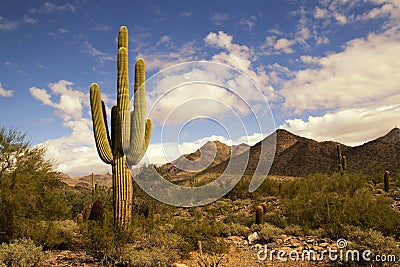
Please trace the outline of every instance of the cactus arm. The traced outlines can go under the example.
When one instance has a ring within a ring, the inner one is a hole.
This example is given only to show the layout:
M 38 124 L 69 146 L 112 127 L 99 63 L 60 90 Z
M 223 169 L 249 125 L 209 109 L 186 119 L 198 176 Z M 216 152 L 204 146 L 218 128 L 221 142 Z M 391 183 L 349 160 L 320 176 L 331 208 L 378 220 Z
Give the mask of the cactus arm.
M 99 86 L 94 82 L 90 87 L 90 101 L 92 117 L 94 134 L 96 146 L 100 157 L 103 162 L 110 164 L 113 162 L 113 156 L 110 143 L 110 139 L 106 125 L 105 116 L 103 110 Z
M 136 61 L 135 68 L 134 100 L 133 108 L 134 108 L 130 115 L 130 133 L 126 133 L 127 136 L 130 136 L 125 148 L 128 164 L 136 164 L 140 162 L 145 153 L 150 141 L 152 126 L 152 121 L 149 119 L 145 119 L 146 106 L 145 93 L 145 64 L 144 59 L 140 58 Z

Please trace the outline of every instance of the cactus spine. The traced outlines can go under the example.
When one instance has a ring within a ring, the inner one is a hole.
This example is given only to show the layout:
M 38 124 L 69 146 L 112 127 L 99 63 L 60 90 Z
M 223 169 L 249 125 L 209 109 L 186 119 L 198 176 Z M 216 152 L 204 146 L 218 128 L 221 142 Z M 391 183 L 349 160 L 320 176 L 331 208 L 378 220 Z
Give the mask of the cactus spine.
M 344 156 L 342 156 L 340 144 L 337 144 L 338 161 L 339 162 L 338 167 L 338 168 L 340 172 L 341 176 L 343 176 L 347 166 L 346 165 L 346 157 Z
M 132 164 L 136 164 L 141 160 L 145 153 L 149 144 L 150 140 L 152 125 L 151 119 L 145 119 L 146 106 L 145 99 L 145 90 L 144 86 L 145 78 L 145 62 L 142 58 L 137 59 L 135 66 L 134 101 L 134 111 L 130 112 L 128 110 L 130 98 L 129 93 L 128 60 L 128 31 L 126 27 L 122 26 L 119 31 L 118 40 L 118 49 L 117 66 L 118 70 L 117 85 L 117 105 L 112 107 L 111 114 L 111 137 L 108 130 L 106 114 L 104 102 L 101 99 L 100 90 L 98 84 L 94 83 L 90 86 L 90 100 L 93 124 L 94 136 L 98 153 L 102 161 L 112 166 L 113 186 L 114 220 L 115 226 L 123 228 L 130 224 L 132 216 L 132 197 L 133 191 L 132 178 L 126 163 Z M 124 150 L 128 153 L 126 156 Z
M 389 171 L 385 171 L 384 178 L 384 191 L 387 192 L 389 191 L 390 187 L 390 173 Z

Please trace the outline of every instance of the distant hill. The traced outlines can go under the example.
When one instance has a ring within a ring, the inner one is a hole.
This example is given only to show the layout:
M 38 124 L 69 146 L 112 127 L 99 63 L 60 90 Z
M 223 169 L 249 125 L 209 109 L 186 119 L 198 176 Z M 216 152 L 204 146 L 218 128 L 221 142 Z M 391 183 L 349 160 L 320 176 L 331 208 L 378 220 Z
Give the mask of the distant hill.
M 158 171 L 171 182 L 178 183 L 194 178 L 198 181 L 210 181 L 220 176 L 226 169 L 232 156 L 237 163 L 248 159 L 246 173 L 252 173 L 257 167 L 260 158 L 261 146 L 270 144 L 276 136 L 276 149 L 274 159 L 269 174 L 280 176 L 305 176 L 317 173 L 324 173 L 331 174 L 337 171 L 338 162 L 336 145 L 340 144 L 342 153 L 347 158 L 347 173 L 362 173 L 372 175 L 383 175 L 384 171 L 388 170 L 393 174 L 400 173 L 400 128 L 394 128 L 385 135 L 362 145 L 353 147 L 344 145 L 334 141 L 326 141 L 320 142 L 293 134 L 283 129 L 278 129 L 272 134 L 253 146 L 242 144 L 231 147 L 218 141 L 209 141 L 199 149 L 192 153 L 183 155 L 172 162 L 158 167 Z M 90 189 L 92 181 L 91 175 L 73 177 L 60 173 L 61 180 L 68 185 L 80 189 Z M 112 187 L 112 174 L 95 174 L 95 183 L 101 186 Z
M 171 163 L 164 164 L 159 168 L 164 175 L 171 181 L 176 182 L 176 181 L 185 180 L 190 177 L 206 169 L 211 168 L 224 162 L 228 160 L 232 156 L 230 155 L 236 156 L 242 153 L 250 148 L 247 144 L 241 144 L 237 146 L 233 146 L 231 147 L 225 144 L 218 141 L 209 141 L 199 149 L 192 153 L 183 155 L 178 158 Z
M 85 176 L 81 176 L 69 177 L 68 175 L 64 174 L 62 178 L 62 181 L 70 186 L 75 188 L 78 189 L 91 189 L 92 183 L 92 175 L 90 174 Z M 111 187 L 112 185 L 112 175 L 108 173 L 106 174 L 95 174 L 94 177 L 94 181 L 95 185 L 96 183 L 100 186 Z
M 354 147 L 346 152 L 349 172 L 354 172 L 361 171 L 362 173 L 373 174 L 381 174 L 384 170 L 388 170 L 393 173 L 400 173 L 400 128 L 393 128 L 390 132 L 383 136 L 359 146 Z
M 304 176 L 317 173 L 324 173 L 331 174 L 337 171 L 338 167 L 337 150 L 337 144 L 340 144 L 342 153 L 347 159 L 347 171 L 351 173 L 361 173 L 373 175 L 381 175 L 386 169 L 393 173 L 400 173 L 400 129 L 394 128 L 390 132 L 383 136 L 362 145 L 354 147 L 347 146 L 333 141 L 326 141 L 320 142 L 293 134 L 283 129 L 278 129 L 274 134 L 269 136 L 262 141 L 250 147 L 246 172 L 251 174 L 256 168 L 259 161 L 261 149 L 261 145 L 270 143 L 276 135 L 276 149 L 273 163 L 271 168 L 269 174 L 283 176 Z M 230 159 L 229 146 L 220 143 L 216 147 L 222 151 L 217 151 L 218 157 L 205 169 L 200 172 L 184 173 L 180 179 L 176 179 L 181 170 L 175 169 L 171 181 L 181 181 L 193 177 L 197 180 L 205 179 L 208 181 L 216 178 L 224 172 L 228 165 Z M 196 159 L 199 154 L 199 150 L 183 157 Z M 242 160 L 246 160 L 244 154 L 236 153 L 233 157 L 239 157 L 237 163 Z M 167 164 L 162 167 L 177 168 L 171 164 Z

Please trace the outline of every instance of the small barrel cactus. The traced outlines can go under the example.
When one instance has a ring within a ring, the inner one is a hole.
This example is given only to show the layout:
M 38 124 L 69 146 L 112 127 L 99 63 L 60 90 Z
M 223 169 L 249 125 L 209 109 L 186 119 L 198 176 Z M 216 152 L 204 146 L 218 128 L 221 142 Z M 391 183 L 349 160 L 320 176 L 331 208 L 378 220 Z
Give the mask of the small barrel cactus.
M 264 210 L 263 206 L 257 206 L 256 209 L 256 224 L 263 224 L 264 222 Z
M 103 226 L 104 218 L 104 203 L 100 200 L 96 200 L 93 205 L 89 216 L 89 220 L 93 220 L 98 222 L 101 226 Z

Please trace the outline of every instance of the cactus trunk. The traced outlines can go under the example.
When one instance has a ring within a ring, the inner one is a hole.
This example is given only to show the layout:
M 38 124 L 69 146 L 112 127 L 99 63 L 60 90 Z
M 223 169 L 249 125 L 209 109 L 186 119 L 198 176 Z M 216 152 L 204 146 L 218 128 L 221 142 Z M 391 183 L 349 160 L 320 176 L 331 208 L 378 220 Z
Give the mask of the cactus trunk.
M 117 65 L 118 69 L 117 90 L 117 105 L 112 108 L 111 113 L 111 137 L 109 134 L 104 103 L 101 99 L 99 86 L 95 83 L 90 86 L 90 99 L 93 122 L 93 127 L 97 150 L 102 161 L 112 166 L 113 184 L 114 223 L 117 228 L 124 228 L 130 224 L 132 216 L 133 196 L 133 183 L 130 171 L 127 166 L 127 157 L 130 165 L 137 164 L 143 157 L 149 144 L 150 140 L 152 125 L 151 120 L 144 117 L 146 108 L 144 83 L 145 79 L 145 64 L 143 59 L 138 59 L 135 65 L 135 82 L 134 111 L 128 111 L 129 103 L 128 50 L 128 32 L 126 26 L 120 28 L 118 39 L 118 52 Z M 123 154 L 126 150 L 127 155 Z
M 346 158 L 345 156 L 342 156 L 340 144 L 337 144 L 338 161 L 338 169 L 340 172 L 341 176 L 343 176 L 345 172 L 347 167 Z

